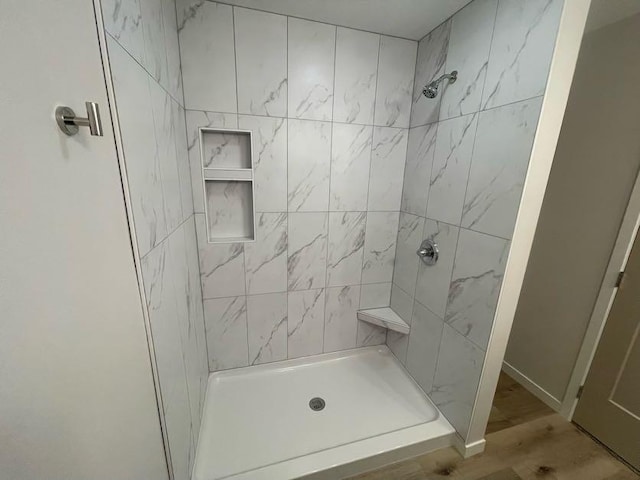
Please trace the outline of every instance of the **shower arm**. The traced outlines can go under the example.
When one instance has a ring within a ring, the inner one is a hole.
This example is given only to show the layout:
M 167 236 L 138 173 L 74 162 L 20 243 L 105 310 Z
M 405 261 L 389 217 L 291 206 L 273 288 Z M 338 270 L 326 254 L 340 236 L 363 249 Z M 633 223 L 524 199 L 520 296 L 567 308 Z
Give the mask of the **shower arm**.
M 449 79 L 450 83 L 452 83 L 456 81 L 458 72 L 455 70 L 450 73 L 446 73 L 442 75 L 437 79 L 431 82 L 430 81 L 430 85 L 437 85 L 441 83 L 444 79 Z

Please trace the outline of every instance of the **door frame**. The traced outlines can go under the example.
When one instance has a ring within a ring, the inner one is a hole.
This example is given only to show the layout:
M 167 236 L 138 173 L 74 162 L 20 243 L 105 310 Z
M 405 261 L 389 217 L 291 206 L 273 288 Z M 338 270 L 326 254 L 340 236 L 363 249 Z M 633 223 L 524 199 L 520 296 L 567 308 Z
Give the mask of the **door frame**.
M 109 114 L 112 124 L 115 143 L 115 147 L 125 207 L 126 220 L 128 227 L 134 263 L 134 267 L 143 317 L 156 401 L 157 410 L 169 480 L 174 480 L 167 428 L 161 391 L 159 376 L 148 306 L 142 277 L 141 262 L 133 216 L 133 212 L 124 154 L 124 150 L 117 109 L 115 91 L 108 53 L 102 6 L 102 0 L 92 0 L 96 24 L 96 29 L 107 96 Z
M 585 382 L 588 374 L 605 325 L 618 290 L 616 283 L 620 272 L 624 271 L 640 225 L 640 171 L 634 184 L 620 227 L 594 306 L 576 362 L 561 404 L 559 413 L 570 422 L 572 418 L 579 399 L 578 394 L 580 388 Z

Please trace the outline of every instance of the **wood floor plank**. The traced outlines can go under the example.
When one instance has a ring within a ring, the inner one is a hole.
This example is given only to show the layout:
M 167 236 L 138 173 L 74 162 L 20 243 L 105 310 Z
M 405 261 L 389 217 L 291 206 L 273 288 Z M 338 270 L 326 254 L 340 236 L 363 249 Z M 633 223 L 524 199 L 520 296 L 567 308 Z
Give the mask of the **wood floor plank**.
M 500 380 L 489 425 L 493 431 L 486 436 L 486 452 L 464 460 L 453 448 L 444 449 L 355 477 L 350 480 L 437 480 L 441 479 L 490 480 L 639 480 L 638 476 L 600 445 L 552 410 L 503 373 Z

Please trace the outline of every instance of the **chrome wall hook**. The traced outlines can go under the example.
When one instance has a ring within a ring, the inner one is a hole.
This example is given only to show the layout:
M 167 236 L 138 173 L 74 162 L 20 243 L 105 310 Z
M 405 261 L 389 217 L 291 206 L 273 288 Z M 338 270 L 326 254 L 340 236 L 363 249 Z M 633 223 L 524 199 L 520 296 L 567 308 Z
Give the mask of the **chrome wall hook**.
M 58 106 L 55 111 L 55 115 L 56 121 L 60 129 L 67 135 L 71 136 L 77 134 L 80 126 L 88 126 L 92 136 L 103 136 L 103 132 L 98 104 L 94 102 L 85 102 L 87 113 L 87 118 L 77 117 L 75 113 L 70 107 L 62 106 Z

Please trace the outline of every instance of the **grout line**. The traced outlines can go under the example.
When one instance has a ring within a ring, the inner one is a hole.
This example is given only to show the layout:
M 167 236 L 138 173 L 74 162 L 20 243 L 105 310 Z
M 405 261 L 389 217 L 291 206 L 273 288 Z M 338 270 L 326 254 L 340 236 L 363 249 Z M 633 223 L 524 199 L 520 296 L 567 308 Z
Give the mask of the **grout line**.
M 234 73 L 236 97 L 236 112 L 234 113 L 236 116 L 236 125 L 239 125 L 239 98 L 238 85 L 237 58 L 236 33 L 236 26 L 235 13 L 236 7 L 232 5 L 232 17 L 233 39 L 234 61 Z M 241 245 L 242 250 L 243 272 L 244 279 L 243 279 L 246 314 L 246 327 L 247 334 L 246 338 L 247 344 L 247 365 L 251 365 L 250 345 L 249 338 L 249 310 L 247 290 L 246 260 L 245 255 L 245 245 Z M 257 238 L 256 231 L 253 235 Z M 255 217 L 254 219 L 254 226 L 255 224 Z
M 336 80 L 337 74 L 336 70 L 338 46 L 337 41 L 338 26 L 334 26 L 334 50 L 333 81 L 332 104 L 330 137 L 329 160 L 329 185 L 327 209 L 326 215 L 327 223 L 327 227 L 325 257 L 325 280 L 324 284 L 325 296 L 324 300 L 325 302 L 323 316 L 323 334 L 322 351 L 325 352 L 325 347 L 328 295 L 328 274 L 329 252 L 329 234 L 331 211 L 330 212 L 331 196 L 331 174 L 333 159 L 333 138 L 336 103 Z M 357 340 L 357 329 L 356 331 L 356 342 Z
M 318 120 L 305 118 L 301 118 L 285 116 L 267 115 L 251 113 L 250 114 L 224 111 L 201 110 L 189 108 L 184 110 L 191 112 L 199 112 L 207 114 L 212 114 L 235 115 L 249 117 L 257 117 L 275 119 L 281 119 L 294 120 L 304 122 L 327 123 L 346 125 L 369 126 L 369 127 L 382 128 L 394 130 L 408 130 L 412 128 L 428 125 L 438 122 L 436 121 L 423 125 L 418 125 L 410 127 L 402 127 L 392 126 L 376 125 L 372 123 L 348 122 L 342 122 L 331 119 L 332 120 Z M 499 107 L 491 107 L 495 109 Z
M 286 133 L 285 174 L 286 192 L 287 212 L 285 213 L 286 225 L 286 234 L 287 236 L 285 261 L 286 259 L 285 270 L 285 282 L 287 290 L 286 297 L 286 314 L 287 316 L 285 336 L 285 344 L 286 354 L 285 358 L 289 359 L 289 301 L 289 292 L 288 294 L 289 282 L 288 262 L 289 256 L 289 225 L 288 202 L 289 191 L 288 178 L 288 152 L 289 148 L 288 127 L 288 120 L 283 120 L 283 124 L 286 123 Z M 287 91 L 285 110 L 286 110 L 287 118 L 289 117 L 289 100 L 291 89 L 289 71 L 289 19 L 286 17 L 286 69 Z

